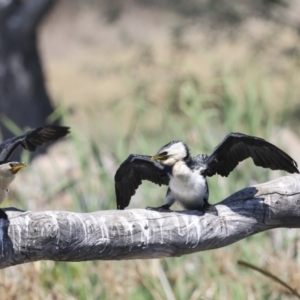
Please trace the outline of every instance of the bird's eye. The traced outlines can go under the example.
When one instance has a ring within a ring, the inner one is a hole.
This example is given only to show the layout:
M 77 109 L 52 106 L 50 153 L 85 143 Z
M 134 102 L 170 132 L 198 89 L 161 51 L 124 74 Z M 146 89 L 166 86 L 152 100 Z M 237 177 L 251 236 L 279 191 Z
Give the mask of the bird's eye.
M 167 155 L 167 151 L 163 151 L 165 152 L 160 153 L 160 155 Z
M 12 163 L 9 164 L 10 167 L 14 167 L 14 164 Z

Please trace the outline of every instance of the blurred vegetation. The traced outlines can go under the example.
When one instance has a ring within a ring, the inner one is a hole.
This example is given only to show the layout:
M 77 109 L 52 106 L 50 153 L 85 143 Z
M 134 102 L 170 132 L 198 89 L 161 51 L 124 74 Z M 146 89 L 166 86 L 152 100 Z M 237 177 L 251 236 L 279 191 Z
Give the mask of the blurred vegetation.
M 240 11 L 244 11 L 251 15 L 254 11 L 248 7 L 265 7 L 265 15 L 271 14 L 271 10 L 284 8 L 285 1 L 246 2 L 232 9 L 236 1 L 224 1 L 224 6 L 219 6 L 220 1 L 143 1 L 142 6 L 172 9 L 185 18 L 169 26 L 167 39 L 156 43 L 132 43 L 126 34 L 120 29 L 120 38 L 124 43 L 122 47 L 104 52 L 96 43 L 84 40 L 82 52 L 61 61 L 49 63 L 47 69 L 49 89 L 59 108 L 52 117 L 63 116 L 64 123 L 72 127 L 72 133 L 69 139 L 53 147 L 48 156 L 36 160 L 15 180 L 6 205 L 32 210 L 51 210 L 55 209 L 88 212 L 115 208 L 113 176 L 119 164 L 131 153 L 154 154 L 164 144 L 174 139 L 182 139 L 190 145 L 192 155 L 211 152 L 227 133 L 237 131 L 270 139 L 289 153 L 294 145 L 281 143 L 277 130 L 287 127 L 299 133 L 299 48 L 294 27 L 288 33 L 285 28 L 272 27 L 261 39 L 255 37 L 244 40 L 244 31 L 238 33 L 242 45 L 228 40 L 228 36 L 221 39 L 212 36 L 221 34 L 218 27 L 217 32 L 204 30 L 205 39 L 197 35 L 199 27 L 209 17 L 204 9 L 210 10 L 212 16 L 222 9 L 232 15 L 230 23 L 244 22 L 245 18 Z M 255 235 L 235 244 L 224 248 L 177 258 L 150 260 L 69 263 L 44 261 L 13 267 L 0 272 L 0 292 L 4 299 L 190 299 L 292 299 L 292 295 L 275 282 L 237 264 L 237 259 L 249 262 L 273 273 L 296 289 L 300 280 L 299 234 L 294 230 L 281 229 Z M 245 186 L 268 181 L 274 173 L 257 167 L 250 160 L 240 164 L 228 178 L 217 176 L 209 178 L 210 202 L 216 203 Z M 162 202 L 167 189 L 145 182 L 138 190 L 131 203 L 130 208 L 157 206 Z M 99 1 L 108 5 L 101 10 L 110 24 L 117 24 L 125 12 L 122 1 Z M 191 29 L 188 25 L 192 14 L 199 17 L 202 22 Z M 95 2 L 82 0 L 77 2 L 83 6 Z M 20 188 L 20 183 L 26 181 L 27 187 Z M 16 128 L 7 121 L 7 125 L 17 132 Z M 218 18 L 213 17 L 210 22 L 215 22 Z
M 93 129 L 90 135 L 83 131 L 69 113 L 64 114 L 66 124 L 72 126 L 72 137 L 68 142 L 72 151 L 72 158 L 76 159 L 80 172 L 79 181 L 60 173 L 59 167 L 55 176 L 60 182 L 58 189 L 71 196 L 72 204 L 63 208 L 78 211 L 89 211 L 115 208 L 113 177 L 113 169 L 106 169 L 104 161 L 109 153 L 117 166 L 132 152 L 153 154 L 163 144 L 172 139 L 183 139 L 190 145 L 193 154 L 210 152 L 228 132 L 236 130 L 268 138 L 275 126 L 283 126 L 287 123 L 288 107 L 284 105 L 275 114 L 270 108 L 268 83 L 259 79 L 260 84 L 227 73 L 205 86 L 189 75 L 170 83 L 169 95 L 160 106 L 147 100 L 144 88 L 136 89 L 131 98 L 124 102 L 115 103 L 113 111 L 109 105 L 113 122 L 109 130 L 103 127 L 97 116 L 97 111 L 85 111 Z M 287 256 L 287 247 L 296 246 L 299 240 L 285 235 L 281 241 L 281 249 L 275 249 L 269 233 L 261 233 L 236 244 L 222 249 L 187 256 L 180 258 L 170 258 L 154 261 L 134 261 L 70 263 L 38 262 L 5 270 L 1 272 L 2 292 L 10 298 L 18 294 L 17 299 L 191 299 L 281 299 L 289 296 L 288 292 L 269 280 L 236 266 L 237 259 L 254 262 L 279 274 L 295 288 L 299 279 L 298 265 L 294 263 L 297 258 L 297 253 Z M 209 179 L 210 193 L 210 202 L 217 202 L 239 189 L 254 183 L 263 182 L 269 180 L 269 171 L 257 168 L 250 161 L 234 171 L 227 179 L 216 176 Z M 131 208 L 149 205 L 157 205 L 162 202 L 166 189 L 156 187 L 151 184 L 143 184 L 131 204 Z M 126 107 L 130 109 L 131 116 L 127 128 L 123 126 L 120 116 Z M 54 187 L 45 182 L 43 190 L 51 193 L 48 202 L 59 201 L 53 192 Z M 22 194 L 24 208 L 28 206 L 26 202 L 27 195 Z M 24 295 L 20 297 L 19 290 L 24 290 Z M 26 176 L 32 175 L 30 168 Z M 167 294 L 171 287 L 172 295 Z M 288 95 L 284 102 L 290 101 Z M 16 206 L 21 206 L 16 202 L 12 202 Z

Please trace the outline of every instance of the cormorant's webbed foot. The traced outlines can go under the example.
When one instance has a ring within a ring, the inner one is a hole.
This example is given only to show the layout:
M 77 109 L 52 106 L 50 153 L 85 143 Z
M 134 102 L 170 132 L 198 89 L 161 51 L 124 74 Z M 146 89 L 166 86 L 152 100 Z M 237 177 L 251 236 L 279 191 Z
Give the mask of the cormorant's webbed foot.
M 172 212 L 174 211 L 170 210 L 170 206 L 168 205 L 163 205 L 159 207 L 146 207 L 147 210 L 151 210 L 161 212 Z
M 204 215 L 206 213 L 210 213 L 214 215 L 218 216 L 218 212 L 214 205 L 209 205 L 211 204 L 207 203 L 206 204 L 202 206 L 202 207 L 197 210 L 201 211 Z
M 2 219 L 7 220 L 8 218 L 7 214 L 5 213 L 6 212 L 1 209 L 0 210 L 0 219 Z
M 207 203 L 206 203 L 200 207 L 199 207 L 196 209 L 204 214 L 208 211 L 211 205 Z

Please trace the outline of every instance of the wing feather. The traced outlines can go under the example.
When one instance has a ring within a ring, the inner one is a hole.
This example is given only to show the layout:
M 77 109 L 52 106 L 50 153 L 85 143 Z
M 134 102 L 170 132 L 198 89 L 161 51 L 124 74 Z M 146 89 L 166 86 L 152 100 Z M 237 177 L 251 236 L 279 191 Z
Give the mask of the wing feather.
M 20 145 L 27 150 L 31 151 L 35 151 L 37 147 L 41 147 L 44 143 L 55 140 L 64 136 L 69 133 L 69 127 L 49 125 L 50 126 L 39 127 L 34 129 L 27 132 L 23 135 L 10 138 L 6 140 L 0 144 L 0 161 L 7 161 L 17 147 Z
M 129 205 L 131 197 L 134 195 L 138 187 L 142 182 L 142 180 L 148 180 L 156 184 L 161 185 L 168 185 L 169 181 L 169 178 L 166 171 L 164 166 L 160 163 L 156 161 L 155 162 L 150 160 L 151 156 L 141 155 L 137 155 L 131 154 L 120 166 L 116 172 L 115 177 L 115 190 L 117 206 L 118 209 L 123 209 Z
M 274 145 L 260 138 L 238 133 L 231 133 L 225 137 L 223 141 L 216 147 L 211 155 L 206 158 L 206 166 L 202 172 L 204 175 L 211 176 L 217 173 L 222 176 L 228 176 L 231 171 L 238 165 L 238 163 L 250 157 L 252 158 L 255 165 L 266 168 L 269 168 L 273 170 L 283 170 L 292 173 L 299 173 L 296 162 L 285 152 Z

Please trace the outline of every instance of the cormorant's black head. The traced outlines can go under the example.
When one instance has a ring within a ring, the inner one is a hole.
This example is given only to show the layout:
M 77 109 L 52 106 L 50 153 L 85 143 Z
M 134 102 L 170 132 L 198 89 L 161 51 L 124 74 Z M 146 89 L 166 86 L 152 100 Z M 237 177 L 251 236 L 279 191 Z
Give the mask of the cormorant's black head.
M 173 166 L 177 161 L 184 160 L 188 160 L 190 157 L 189 149 L 187 145 L 183 142 L 178 140 L 175 140 L 165 145 L 158 151 L 156 155 L 151 157 L 151 160 L 157 160 L 161 162 L 166 165 Z

